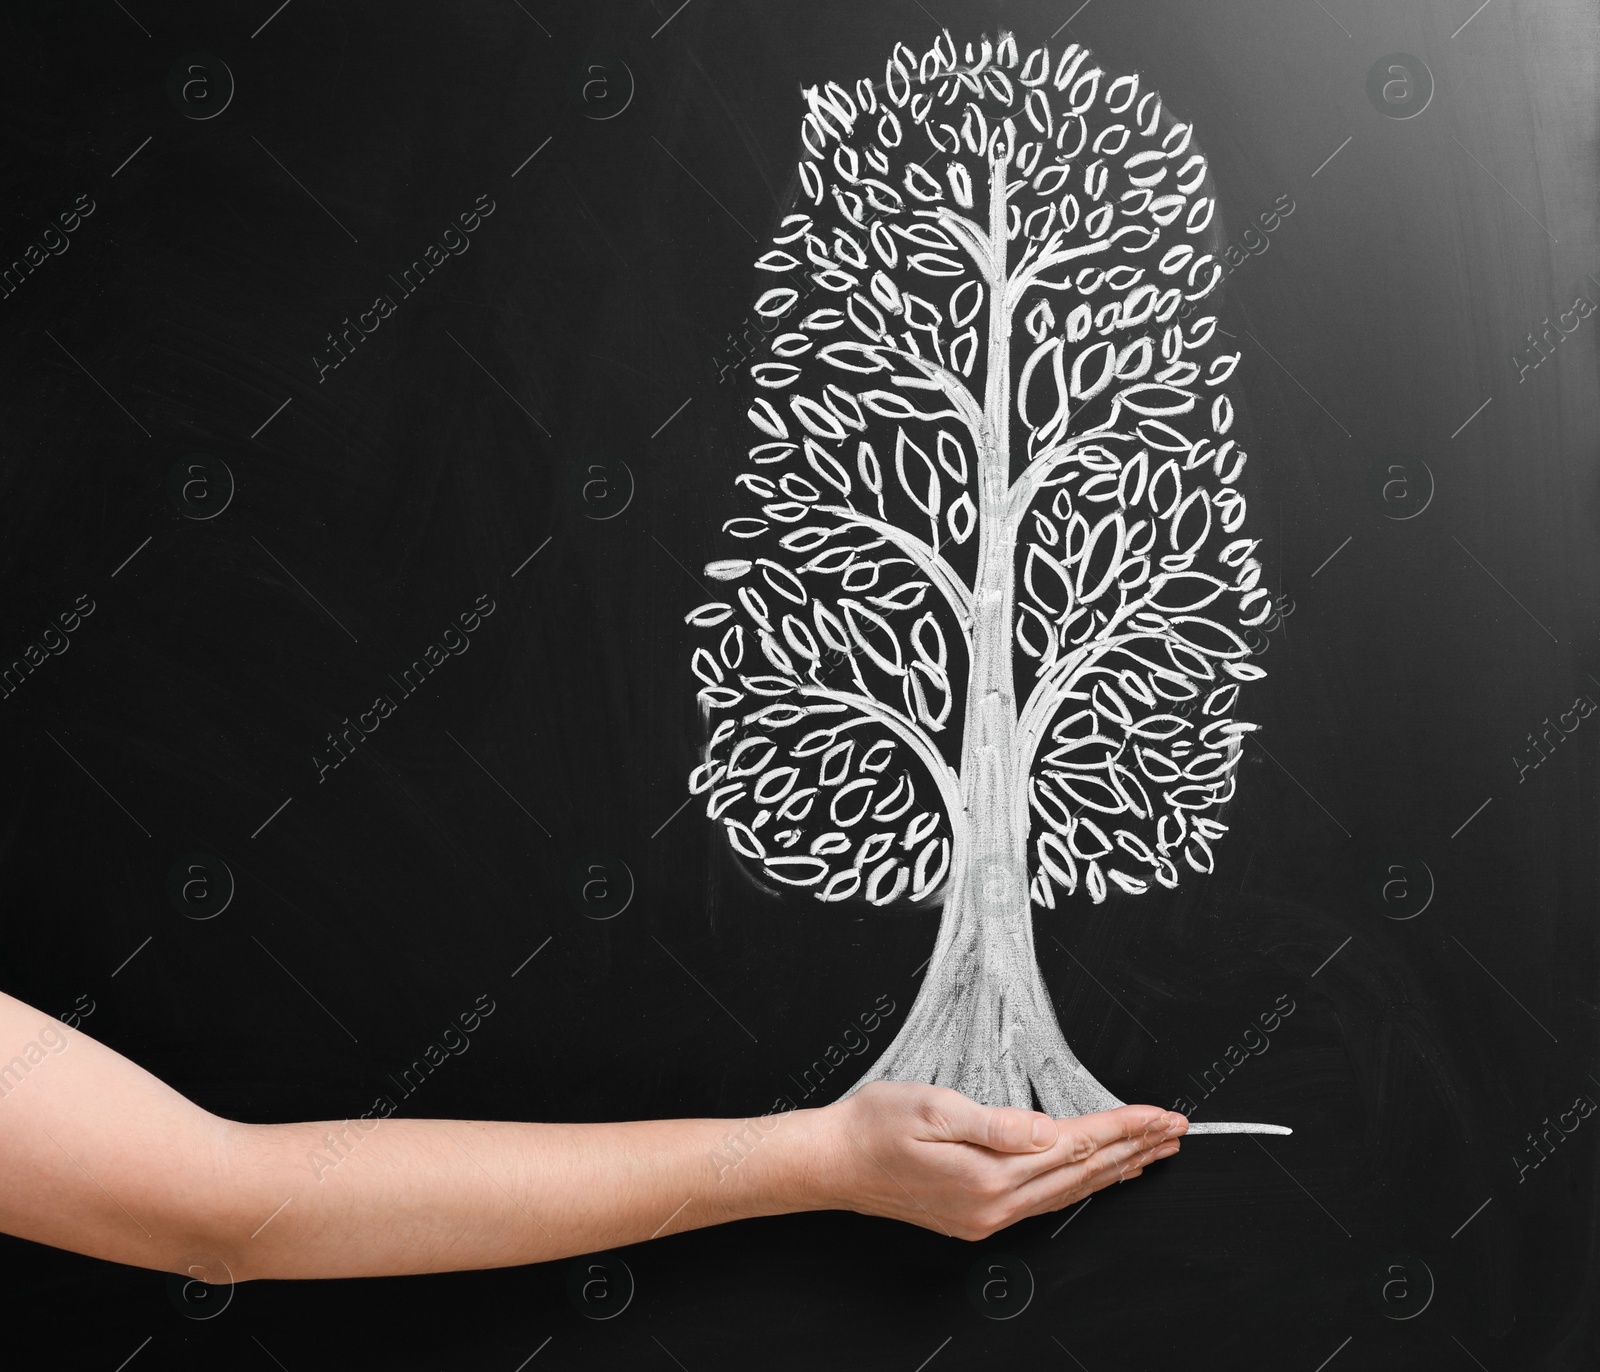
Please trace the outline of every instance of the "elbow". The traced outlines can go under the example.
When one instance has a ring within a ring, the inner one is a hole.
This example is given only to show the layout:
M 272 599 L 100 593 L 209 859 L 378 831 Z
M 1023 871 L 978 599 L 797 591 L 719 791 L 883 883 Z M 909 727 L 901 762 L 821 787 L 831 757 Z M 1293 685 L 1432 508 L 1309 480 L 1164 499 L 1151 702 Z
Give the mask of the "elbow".
M 107 1180 L 69 1207 L 55 1226 L 23 1225 L 8 1231 L 101 1259 L 166 1273 L 182 1279 L 171 1288 L 182 1309 L 203 1318 L 220 1311 L 232 1286 L 263 1275 L 258 1234 L 273 1205 L 262 1206 L 259 1170 L 248 1166 L 249 1151 L 244 1141 L 250 1128 L 196 1111 L 169 1127 L 163 1144 L 152 1136 L 125 1140 L 122 1154 L 97 1173 Z
M 222 1313 L 232 1301 L 233 1288 L 243 1280 L 222 1258 L 197 1252 L 187 1260 L 166 1264 L 166 1270 L 183 1280 L 169 1284 L 169 1297 L 183 1314 L 193 1319 L 208 1319 Z
M 203 1315 L 218 1313 L 233 1286 L 272 1275 L 268 1267 L 273 1246 L 261 1234 L 277 1215 L 262 1193 L 257 1141 L 258 1127 L 212 1117 L 206 1158 L 200 1161 L 199 1176 L 183 1197 L 176 1227 L 182 1235 L 181 1247 L 161 1266 L 186 1281 L 173 1295 L 186 1308 Z M 289 1200 L 279 1196 L 277 1207 L 280 1211 Z

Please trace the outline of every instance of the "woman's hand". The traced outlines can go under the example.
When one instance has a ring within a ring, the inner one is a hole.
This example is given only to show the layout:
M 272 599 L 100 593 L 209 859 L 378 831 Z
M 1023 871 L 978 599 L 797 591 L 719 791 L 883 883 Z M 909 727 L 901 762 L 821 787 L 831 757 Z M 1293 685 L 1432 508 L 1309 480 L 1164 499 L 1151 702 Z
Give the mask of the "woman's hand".
M 1060 1121 L 1030 1110 L 985 1107 L 951 1089 L 912 1083 L 877 1082 L 818 1112 L 819 1185 L 825 1190 L 824 1205 L 900 1220 L 968 1240 L 982 1239 L 1022 1218 L 1063 1208 L 1113 1183 L 1138 1176 L 1148 1163 L 1175 1154 L 1188 1123 L 1183 1115 L 1139 1104 Z

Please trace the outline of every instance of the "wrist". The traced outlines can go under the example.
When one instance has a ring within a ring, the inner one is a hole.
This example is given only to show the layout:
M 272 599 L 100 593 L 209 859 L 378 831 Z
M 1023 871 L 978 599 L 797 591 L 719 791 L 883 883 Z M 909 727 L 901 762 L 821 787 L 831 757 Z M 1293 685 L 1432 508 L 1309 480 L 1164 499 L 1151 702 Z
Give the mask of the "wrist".
M 850 1209 L 844 1178 L 843 1153 L 848 1146 L 844 1121 L 850 1107 L 848 1099 L 824 1106 L 798 1110 L 785 1118 L 793 1125 L 793 1146 L 789 1151 L 789 1183 L 793 1210 Z

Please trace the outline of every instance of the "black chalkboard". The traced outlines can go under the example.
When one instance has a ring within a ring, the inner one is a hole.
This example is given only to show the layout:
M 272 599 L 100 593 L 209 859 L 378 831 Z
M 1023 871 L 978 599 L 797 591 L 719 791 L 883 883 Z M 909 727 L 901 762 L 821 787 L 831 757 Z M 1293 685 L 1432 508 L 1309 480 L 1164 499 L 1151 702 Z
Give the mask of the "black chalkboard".
M 1251 632 L 1246 738 L 1213 869 L 1143 893 L 1034 911 L 1038 965 L 1068 1043 L 1110 1092 L 1215 1119 L 1277 1122 L 1293 1135 L 1199 1138 L 1138 1182 L 973 1245 L 844 1213 L 768 1219 L 662 1239 L 604 1259 L 618 1297 L 601 1312 L 573 1295 L 573 1263 L 432 1278 L 242 1286 L 205 1305 L 166 1277 L 4 1240 L 6 1339 L 72 1366 L 707 1367 L 1149 1367 L 1579 1368 L 1596 1365 L 1596 875 L 1597 277 L 1593 7 L 1571 0 L 1140 3 L 544 3 L 208 5 L 152 0 L 4 14 L 3 379 L 0 902 L 5 990 L 100 1037 L 215 1112 L 247 1120 L 414 1116 L 580 1120 L 749 1115 L 840 1095 L 899 1031 L 934 947 L 939 910 L 824 902 L 759 881 L 687 789 L 707 739 L 690 665 L 709 562 L 726 557 L 763 348 L 760 256 L 797 200 L 804 88 L 880 81 L 896 44 L 1086 45 L 1109 73 L 1136 73 L 1194 133 L 1215 184 L 1219 325 L 1242 356 L 1229 386 L 1270 612 Z

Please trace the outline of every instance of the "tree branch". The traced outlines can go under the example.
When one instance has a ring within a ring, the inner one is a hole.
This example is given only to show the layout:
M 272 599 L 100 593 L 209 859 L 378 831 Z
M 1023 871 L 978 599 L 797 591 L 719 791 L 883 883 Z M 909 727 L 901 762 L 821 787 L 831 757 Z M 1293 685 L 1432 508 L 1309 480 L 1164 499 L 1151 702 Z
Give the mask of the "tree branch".
M 904 552 L 941 592 L 956 615 L 959 627 L 970 651 L 970 630 L 973 612 L 971 591 L 945 560 L 924 541 L 896 525 L 863 513 L 847 505 L 814 506 L 818 512 L 833 515 L 850 524 L 871 530 Z
M 1035 457 L 1021 472 L 1012 484 L 1011 492 L 1008 498 L 1008 517 L 1014 528 L 1025 515 L 1050 473 L 1070 460 L 1084 445 L 1108 437 L 1132 437 L 1112 428 L 1106 427 L 1078 435 L 1050 447 Z
M 894 385 L 930 389 L 933 384 L 950 400 L 955 409 L 957 417 L 965 423 L 976 445 L 980 446 L 984 443 L 985 419 L 983 411 L 961 377 L 943 365 L 904 349 L 882 345 L 872 345 L 881 350 L 903 359 L 922 370 L 930 380 L 921 381 L 900 377 L 891 378 Z
M 1035 286 L 1056 290 L 1074 289 L 1069 281 L 1053 282 L 1040 280 L 1042 273 L 1069 262 L 1105 251 L 1112 246 L 1111 240 L 1107 239 L 1068 250 L 1054 250 L 1041 253 L 1038 258 L 1023 266 L 1009 278 L 1005 286 L 1007 314 L 1014 310 L 1027 290 Z
M 939 206 L 931 213 L 937 223 L 951 233 L 975 263 L 987 284 L 992 288 L 997 287 L 994 251 L 989 235 L 973 221 L 945 206 Z
M 967 819 L 958 775 L 919 728 L 898 712 L 869 696 L 853 694 L 819 686 L 798 687 L 801 695 L 833 701 L 853 709 L 887 729 L 910 748 L 927 769 L 939 789 L 952 829 L 952 853 L 965 853 L 967 838 Z
M 1138 631 L 1119 635 L 1114 632 L 1118 625 L 1148 603 L 1148 594 L 1119 610 L 1107 624 L 1101 636 L 1068 654 L 1051 667 L 1035 684 L 1019 716 L 1017 761 L 1019 773 L 1025 775 L 1030 771 L 1039 738 L 1057 710 L 1076 685 L 1082 673 L 1109 653 L 1136 639 L 1161 639 L 1161 634 Z

